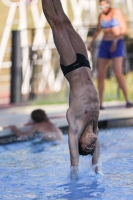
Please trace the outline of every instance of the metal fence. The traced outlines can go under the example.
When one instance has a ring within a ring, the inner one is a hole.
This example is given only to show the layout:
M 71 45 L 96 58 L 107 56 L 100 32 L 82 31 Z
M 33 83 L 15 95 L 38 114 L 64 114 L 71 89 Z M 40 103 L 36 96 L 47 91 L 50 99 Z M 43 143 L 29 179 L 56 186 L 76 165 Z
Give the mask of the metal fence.
M 45 102 L 51 101 L 51 103 L 55 101 L 62 102 L 68 102 L 68 97 L 69 89 L 68 84 L 61 71 L 59 63 L 59 56 L 55 47 L 54 43 L 52 42 L 52 38 L 48 39 L 45 43 L 38 45 L 33 44 L 33 40 L 36 30 L 30 29 L 29 31 L 30 45 L 21 48 L 22 56 L 21 64 L 22 68 L 22 84 L 21 91 L 22 97 L 21 101 L 36 101 L 39 99 Z M 131 38 L 125 37 L 124 41 L 125 43 L 125 53 L 123 65 L 123 70 L 124 74 L 128 74 L 129 72 L 133 71 L 133 39 Z M 92 69 L 93 77 L 96 81 L 97 73 L 97 57 L 98 47 L 101 41 L 95 41 L 92 55 L 88 54 L 91 61 L 92 59 Z M 11 81 L 10 70 L 7 75 L 9 78 L 8 82 L 6 79 L 6 84 L 8 96 L 10 101 L 11 92 L 10 87 L 11 89 Z M 108 69 L 106 78 L 111 79 L 114 75 L 111 65 Z M 53 35 L 47 35 L 50 29 L 46 29 L 45 33 L 49 38 Z M 4 87 L 4 79 L 2 79 L 2 75 L 0 75 L 2 80 L 2 87 Z M 78 27 L 77 29 L 82 32 L 82 27 Z M 85 40 L 85 45 L 87 45 L 89 41 Z M 90 29 L 92 34 L 94 29 Z M 86 32 L 84 34 L 88 32 L 87 31 L 87 27 L 83 27 L 86 28 Z M 116 94 L 118 91 L 116 89 Z M 92 35 L 88 35 L 89 37 Z M 87 34 L 86 35 L 87 40 Z

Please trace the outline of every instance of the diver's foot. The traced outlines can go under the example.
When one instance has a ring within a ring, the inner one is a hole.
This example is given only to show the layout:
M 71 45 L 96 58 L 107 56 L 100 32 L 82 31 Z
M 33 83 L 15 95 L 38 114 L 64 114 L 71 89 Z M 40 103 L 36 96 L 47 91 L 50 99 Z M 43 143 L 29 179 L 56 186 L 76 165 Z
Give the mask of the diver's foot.
M 129 102 L 126 103 L 126 108 L 130 108 L 133 107 L 133 103 Z
M 100 110 L 104 110 L 105 108 L 106 107 L 100 106 Z

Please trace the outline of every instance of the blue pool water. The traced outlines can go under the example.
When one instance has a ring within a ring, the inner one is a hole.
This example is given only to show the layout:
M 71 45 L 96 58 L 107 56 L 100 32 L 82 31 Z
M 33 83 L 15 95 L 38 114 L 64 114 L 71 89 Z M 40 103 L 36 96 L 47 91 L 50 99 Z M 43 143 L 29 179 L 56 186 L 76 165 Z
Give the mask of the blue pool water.
M 29 141 L 4 145 L 0 145 L 0 199 L 5 200 L 71 200 L 111 200 L 133 200 L 133 127 L 127 127 L 125 128 L 114 128 L 100 131 L 99 137 L 101 145 L 101 157 L 103 172 L 104 175 L 95 175 L 92 170 L 90 164 L 90 156 L 86 157 L 80 157 L 79 172 L 79 180 L 75 182 L 69 179 L 69 167 L 70 169 L 69 154 L 67 140 L 67 135 L 64 136 L 65 142 L 64 144 L 48 143 L 42 143 L 37 139 Z

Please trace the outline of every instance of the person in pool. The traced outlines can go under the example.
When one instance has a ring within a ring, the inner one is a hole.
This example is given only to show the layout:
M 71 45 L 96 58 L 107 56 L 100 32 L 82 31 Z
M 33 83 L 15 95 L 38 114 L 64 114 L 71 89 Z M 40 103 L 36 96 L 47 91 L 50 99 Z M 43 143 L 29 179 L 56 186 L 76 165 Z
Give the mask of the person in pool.
M 11 125 L 5 128 L 11 128 L 11 130 L 15 133 L 18 138 L 26 138 L 36 133 L 40 133 L 41 135 L 42 140 L 49 141 L 58 140 L 63 142 L 63 135 L 60 129 L 53 124 L 48 118 L 44 110 L 39 109 L 35 109 L 37 110 L 32 111 L 31 116 L 31 121 L 26 124 L 25 125 L 22 129 L 22 130 L 18 128 L 14 125 Z
M 93 43 L 101 31 L 102 29 L 104 34 L 99 48 L 98 59 L 98 88 L 100 100 L 100 109 L 104 109 L 103 104 L 104 81 L 106 74 L 108 64 L 110 60 L 111 59 L 113 63 L 113 69 L 116 77 L 123 92 L 126 102 L 126 107 L 128 108 L 133 107 L 133 104 L 129 101 L 126 83 L 124 77 L 122 73 L 122 67 L 124 52 L 124 46 L 123 37 L 127 31 L 127 27 L 126 23 L 125 18 L 120 10 L 115 8 L 112 8 L 109 0 L 100 0 L 99 3 L 100 8 L 101 12 L 98 19 L 98 23 L 96 31 L 93 37 L 91 42 L 88 47 L 88 50 L 91 50 L 92 46 Z
M 64 75 L 68 81 L 70 86 L 69 105 L 66 115 L 69 127 L 68 132 L 68 139 L 70 155 L 71 168 L 70 172 L 70 176 L 73 180 L 78 178 L 78 171 L 79 155 L 92 155 L 92 164 L 96 173 L 98 172 L 98 164 L 100 153 L 100 147 L 98 137 L 98 127 L 99 107 L 100 107 L 98 94 L 94 85 L 92 81 L 91 74 L 91 70 L 88 59 L 87 52 L 86 48 L 81 38 L 78 34 L 74 29 L 70 21 L 64 12 L 61 4 L 60 0 L 42 0 L 42 5 L 44 14 L 52 30 L 54 41 L 58 52 L 60 56 L 61 69 L 62 69 Z

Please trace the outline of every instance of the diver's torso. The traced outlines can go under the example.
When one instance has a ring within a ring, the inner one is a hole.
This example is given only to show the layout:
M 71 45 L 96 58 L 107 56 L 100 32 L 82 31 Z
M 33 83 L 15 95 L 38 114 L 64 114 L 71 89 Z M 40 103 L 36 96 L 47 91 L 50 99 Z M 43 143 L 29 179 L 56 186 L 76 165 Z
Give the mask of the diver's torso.
M 69 82 L 70 86 L 69 107 L 70 108 L 73 110 L 75 117 L 79 117 L 85 114 L 85 113 L 89 113 L 93 114 L 91 112 L 95 113 L 96 112 L 94 111 L 99 112 L 99 99 L 98 94 L 94 85 L 91 78 L 91 71 L 89 68 L 85 67 L 81 67 L 81 68 L 75 70 L 69 73 L 66 78 Z

